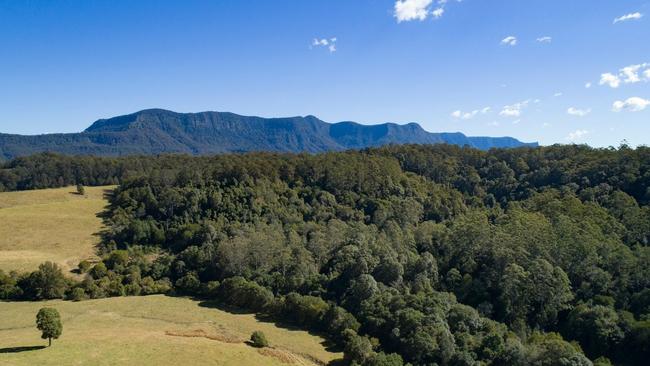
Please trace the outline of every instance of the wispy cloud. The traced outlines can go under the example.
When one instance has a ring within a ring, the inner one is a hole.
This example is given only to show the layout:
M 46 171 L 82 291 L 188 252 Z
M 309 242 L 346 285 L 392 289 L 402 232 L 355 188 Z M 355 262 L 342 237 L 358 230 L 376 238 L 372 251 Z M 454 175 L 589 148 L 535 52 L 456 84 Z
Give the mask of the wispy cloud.
M 618 17 L 614 19 L 613 24 L 620 23 L 618 22 L 623 22 L 633 20 L 637 20 L 642 18 L 644 14 L 637 12 L 633 13 L 631 13 Z
M 555 92 L 553 96 L 555 97 L 559 97 L 563 95 L 563 93 L 561 92 Z
M 612 110 L 615 112 L 627 111 L 634 112 L 642 111 L 643 110 L 650 105 L 650 101 L 640 97 L 631 97 L 624 101 L 616 101 L 613 103 Z
M 591 112 L 591 109 L 580 109 L 573 107 L 571 107 L 567 109 L 567 114 L 574 116 L 581 117 L 583 117 L 587 115 Z
M 442 17 L 442 16 L 444 13 L 444 9 L 443 7 L 439 7 L 431 12 L 431 14 L 435 19 Z
M 530 102 L 530 100 L 524 100 L 526 101 L 519 102 L 511 105 L 507 105 L 503 107 L 499 114 L 499 115 L 509 117 L 517 117 L 521 116 L 522 110 L 523 109 L 527 107 Z
M 468 120 L 473 118 L 479 114 L 486 114 L 490 112 L 491 108 L 490 107 L 485 107 L 479 110 L 477 109 L 469 112 L 464 112 L 460 110 L 457 110 L 451 113 L 451 117 L 459 119 Z
M 552 37 L 548 36 L 544 36 L 536 39 L 537 42 L 542 43 L 551 43 L 552 41 Z
M 325 48 L 331 53 L 336 52 L 336 44 L 337 40 L 336 36 L 331 38 L 314 38 L 312 42 L 311 47 L 321 47 Z
M 585 135 L 589 134 L 589 131 L 582 129 L 580 129 L 569 133 L 565 139 L 569 141 L 574 142 L 582 139 Z
M 517 45 L 518 40 L 517 39 L 515 36 L 508 36 L 500 41 L 501 45 L 513 46 Z
M 591 88 L 592 84 L 591 82 L 587 82 L 586 84 L 585 82 L 585 88 L 587 88 L 587 89 Z

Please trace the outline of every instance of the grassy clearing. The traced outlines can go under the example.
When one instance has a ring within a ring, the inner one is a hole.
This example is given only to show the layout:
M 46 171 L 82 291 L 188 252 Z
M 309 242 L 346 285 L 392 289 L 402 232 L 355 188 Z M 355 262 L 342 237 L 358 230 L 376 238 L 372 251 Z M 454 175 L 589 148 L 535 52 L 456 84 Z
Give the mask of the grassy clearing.
M 250 314 L 235 314 L 199 305 L 199 302 L 188 299 L 156 295 L 143 297 L 122 297 L 74 302 L 64 301 L 0 303 L 0 365 L 112 365 L 123 364 L 146 365 L 217 365 L 221 366 L 250 365 L 313 365 L 324 364 L 340 358 L 343 354 L 328 352 L 323 344 L 323 339 L 303 331 L 280 328 L 271 323 L 261 322 Z M 44 306 L 50 306 L 58 309 L 63 319 L 63 333 L 60 339 L 54 340 L 51 348 L 37 348 L 48 343 L 42 340 L 34 322 L 37 311 Z M 256 349 L 244 343 L 254 330 L 261 330 L 266 334 L 272 349 Z
M 75 186 L 63 188 L 0 193 L 0 268 L 7 272 L 12 270 L 29 271 L 36 269 L 43 261 L 54 261 L 68 271 L 75 268 L 80 260 L 95 257 L 95 245 L 98 241 L 96 234 L 102 227 L 101 219 L 96 216 L 107 205 L 102 194 L 113 187 L 85 187 L 85 196 L 77 195 Z

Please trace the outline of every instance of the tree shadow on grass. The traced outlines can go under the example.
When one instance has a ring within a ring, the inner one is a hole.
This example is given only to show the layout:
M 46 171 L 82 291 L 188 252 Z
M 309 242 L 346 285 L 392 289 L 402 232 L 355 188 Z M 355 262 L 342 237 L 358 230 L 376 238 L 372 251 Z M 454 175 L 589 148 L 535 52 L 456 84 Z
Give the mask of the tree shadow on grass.
M 17 353 L 30 351 L 34 351 L 46 348 L 46 346 L 40 345 L 38 346 L 26 346 L 14 347 L 0 348 L 0 354 L 7 353 Z
M 246 310 L 225 304 L 219 301 L 211 300 L 205 300 L 201 301 L 201 299 L 196 298 L 194 299 L 200 301 L 198 305 L 202 307 L 212 308 L 235 314 L 254 314 L 255 318 L 261 322 L 272 323 L 277 327 L 292 331 L 305 331 L 312 335 L 321 337 L 323 340 L 321 343 L 328 352 L 341 352 L 344 350 L 338 345 L 337 345 L 326 337 L 325 334 L 304 328 L 291 323 L 291 322 L 276 318 L 270 315 Z M 338 365 L 335 363 L 330 363 L 333 365 Z

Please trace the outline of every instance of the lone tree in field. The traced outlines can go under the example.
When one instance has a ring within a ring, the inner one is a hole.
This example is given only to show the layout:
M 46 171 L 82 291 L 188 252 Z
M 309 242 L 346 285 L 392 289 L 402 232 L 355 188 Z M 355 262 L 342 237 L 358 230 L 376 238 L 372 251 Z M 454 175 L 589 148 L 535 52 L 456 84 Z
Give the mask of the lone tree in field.
M 85 189 L 83 185 L 79 184 L 77 184 L 76 189 L 78 194 L 81 195 L 85 195 Z
M 252 345 L 255 347 L 261 348 L 266 347 L 269 345 L 267 340 L 263 332 L 259 331 L 254 331 L 251 336 L 250 340 Z
M 41 308 L 36 316 L 36 320 L 37 328 L 42 331 L 41 338 L 48 339 L 49 343 L 48 346 L 51 346 L 51 342 L 52 338 L 58 339 L 62 332 L 62 325 L 59 313 L 56 309 L 52 308 Z

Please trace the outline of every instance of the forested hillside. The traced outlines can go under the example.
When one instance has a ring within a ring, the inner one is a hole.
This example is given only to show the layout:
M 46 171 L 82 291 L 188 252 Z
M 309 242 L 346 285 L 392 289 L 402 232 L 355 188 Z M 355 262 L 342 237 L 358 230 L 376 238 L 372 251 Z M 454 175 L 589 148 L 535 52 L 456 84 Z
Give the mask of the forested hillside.
M 159 109 L 149 109 L 130 114 L 96 121 L 82 133 L 48 134 L 31 136 L 0 134 L 0 160 L 44 152 L 54 152 L 67 154 L 105 156 L 120 156 L 137 154 L 148 155 L 167 153 L 181 153 L 199 155 L 232 152 L 268 151 L 281 152 L 321 152 L 381 146 L 389 144 L 428 144 L 445 143 L 478 148 L 534 146 L 538 143 L 524 143 L 511 137 L 469 137 L 459 132 L 451 133 L 429 133 L 416 123 L 401 125 L 393 123 L 365 125 L 349 121 L 329 124 L 313 116 L 277 118 L 266 118 L 240 115 L 224 112 L 181 113 Z
M 6 298 L 97 297 L 174 291 L 224 302 L 320 331 L 344 348 L 347 361 L 361 365 L 576 365 L 644 365 L 650 355 L 650 148 L 593 149 L 585 146 L 560 146 L 483 151 L 446 145 L 409 145 L 315 155 L 253 154 L 200 157 L 176 156 L 105 158 L 40 155 L 10 161 L 0 171 L 0 187 L 5 190 L 41 188 L 71 184 L 119 184 L 104 215 L 108 228 L 103 234 L 103 261 L 91 268 L 85 282 L 63 284 L 56 293 L 41 280 L 54 270 L 46 266 L 29 275 L 0 273 L 1 295 Z

